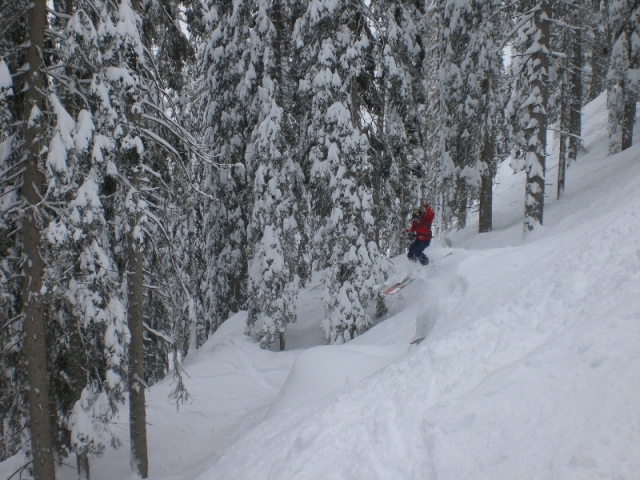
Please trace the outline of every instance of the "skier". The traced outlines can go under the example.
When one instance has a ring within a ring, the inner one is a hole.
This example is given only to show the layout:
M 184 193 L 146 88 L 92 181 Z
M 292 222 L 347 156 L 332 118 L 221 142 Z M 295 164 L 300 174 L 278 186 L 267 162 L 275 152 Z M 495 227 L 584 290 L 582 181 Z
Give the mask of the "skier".
M 428 202 L 425 201 L 423 208 L 415 210 L 412 214 L 412 223 L 410 227 L 402 228 L 400 232 L 413 232 L 417 235 L 411 244 L 407 255 L 410 260 L 415 261 L 419 260 L 422 265 L 428 265 L 429 261 L 428 257 L 424 254 L 424 250 L 429 246 L 432 238 L 431 227 L 435 214 Z

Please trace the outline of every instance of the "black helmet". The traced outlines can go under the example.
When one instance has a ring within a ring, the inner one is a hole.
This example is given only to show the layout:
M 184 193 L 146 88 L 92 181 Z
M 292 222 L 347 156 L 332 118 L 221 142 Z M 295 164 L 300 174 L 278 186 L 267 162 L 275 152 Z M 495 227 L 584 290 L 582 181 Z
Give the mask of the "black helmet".
M 419 209 L 417 209 L 413 211 L 411 217 L 412 215 L 412 219 L 419 219 L 422 215 L 423 212 Z

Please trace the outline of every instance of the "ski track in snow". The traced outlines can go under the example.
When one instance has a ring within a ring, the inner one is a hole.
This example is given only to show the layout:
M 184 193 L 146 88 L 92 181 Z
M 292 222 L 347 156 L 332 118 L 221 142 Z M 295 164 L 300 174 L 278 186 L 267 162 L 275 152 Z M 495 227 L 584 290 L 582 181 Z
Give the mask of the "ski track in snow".
M 544 227 L 523 238 L 521 225 L 524 178 L 501 165 L 497 179 L 493 233 L 477 235 L 477 223 L 451 235 L 452 248 L 434 243 L 426 252 L 433 263 L 424 269 L 401 257 L 392 260 L 395 271 L 388 280 L 388 286 L 411 274 L 416 280 L 386 300 L 390 312 L 369 331 L 343 346 L 323 346 L 321 293 L 317 276 L 299 300 L 299 321 L 288 330 L 289 352 L 263 351 L 243 333 L 246 313 L 239 313 L 224 324 L 206 344 L 185 362 L 191 400 L 178 409 L 166 398 L 172 388 L 170 378 L 151 388 L 148 397 L 150 480 L 448 479 L 452 480 L 555 479 L 640 479 L 640 285 L 640 145 L 613 157 L 606 157 L 606 112 L 602 95 L 584 109 L 585 153 L 568 169 L 566 190 L 560 200 L 555 201 L 555 185 L 548 186 Z M 124 446 L 92 461 L 92 480 L 129 479 L 127 417 L 124 411 L 116 427 Z M 0 464 L 0 478 L 20 465 L 19 458 Z M 58 477 L 63 480 L 75 478 L 72 468 L 62 467 Z M 555 168 L 549 161 L 547 183 L 554 183 Z M 422 335 L 426 340 L 410 348 L 409 341 Z

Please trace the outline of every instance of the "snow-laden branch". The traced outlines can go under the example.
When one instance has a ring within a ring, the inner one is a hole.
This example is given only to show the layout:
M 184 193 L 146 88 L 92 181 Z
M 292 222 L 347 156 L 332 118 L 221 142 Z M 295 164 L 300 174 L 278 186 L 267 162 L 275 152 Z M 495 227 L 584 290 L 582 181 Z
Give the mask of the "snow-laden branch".
M 522 16 L 520 20 L 516 25 L 511 31 L 507 33 L 506 37 L 508 38 L 513 36 L 517 31 L 535 16 L 535 12 L 529 12 L 529 13 Z
M 583 138 L 581 136 L 568 132 L 550 127 L 548 125 L 547 129 L 556 133 L 574 138 L 578 139 L 581 142 L 583 142 Z
M 71 15 L 61 12 L 55 10 L 49 6 L 46 7 L 46 12 L 55 16 L 62 19 L 69 20 L 73 18 Z
M 167 335 L 159 331 L 154 329 L 151 327 L 145 322 L 143 322 L 143 326 L 148 332 L 161 339 L 173 347 L 175 344 L 174 340 Z

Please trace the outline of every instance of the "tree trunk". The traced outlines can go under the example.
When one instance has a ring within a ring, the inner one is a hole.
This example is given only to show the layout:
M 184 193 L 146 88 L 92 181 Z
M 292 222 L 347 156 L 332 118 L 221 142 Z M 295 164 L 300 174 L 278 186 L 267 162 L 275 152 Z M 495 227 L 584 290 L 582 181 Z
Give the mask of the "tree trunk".
M 465 228 L 466 224 L 467 217 L 468 195 L 468 187 L 464 179 L 457 178 L 456 198 L 455 213 L 456 222 L 457 222 L 456 228 L 459 230 Z
M 279 0 L 275 0 L 271 7 L 271 20 L 275 28 L 275 36 L 273 44 L 275 71 L 273 73 L 273 79 L 278 82 L 281 89 L 284 87 L 283 80 L 283 53 L 282 51 L 284 43 L 285 33 L 285 28 L 281 5 Z
M 129 212 L 128 258 L 127 267 L 128 297 L 128 326 L 130 334 L 128 376 L 129 374 L 130 452 L 130 461 L 133 472 L 143 479 L 148 477 L 148 465 L 145 393 L 144 328 L 143 305 L 144 256 L 142 252 L 142 241 L 138 241 L 135 234 L 142 216 L 139 211 Z M 132 174 L 131 183 L 135 190 L 134 197 L 138 197 L 140 188 L 141 162 L 140 153 L 132 149 L 130 153 L 130 166 Z M 130 126 L 134 128 L 139 126 L 141 122 L 140 113 L 131 113 L 129 118 Z M 132 9 L 141 16 L 141 0 L 132 0 Z M 137 68 L 137 64 L 133 63 L 132 68 Z
M 90 480 L 90 470 L 89 457 L 87 453 L 77 452 L 76 454 L 77 466 L 77 470 L 78 480 Z
M 565 188 L 566 169 L 567 161 L 567 136 L 564 134 L 560 134 L 559 143 L 558 170 L 557 193 L 557 199 L 559 199 L 561 195 Z M 564 103 L 561 109 L 564 110 Z
M 285 41 L 285 27 L 281 4 L 279 0 L 275 0 L 271 7 L 271 19 L 276 31 L 275 38 L 273 42 L 274 58 L 274 62 L 275 66 L 273 74 L 273 78 L 277 82 L 278 88 L 277 93 L 281 95 L 278 104 L 282 105 L 285 92 L 283 69 L 283 48 Z M 279 332 L 279 345 L 280 351 L 284 351 L 286 344 L 286 332 L 284 324 Z
M 492 131 L 485 131 L 482 139 L 483 143 L 480 153 L 480 160 L 484 167 L 481 176 L 481 182 L 479 196 L 479 233 L 484 233 L 492 231 L 492 195 L 493 181 L 495 174 L 495 162 L 494 160 L 496 147 L 494 131 L 492 127 Z M 483 91 L 485 96 L 487 96 L 490 84 L 488 80 L 484 80 L 483 85 Z M 485 124 L 492 124 L 492 123 L 485 120 Z
M 631 147 L 633 143 L 633 132 L 636 114 L 636 104 L 638 97 L 636 89 L 633 85 L 631 80 L 625 78 L 626 102 L 624 107 L 621 144 L 621 150 L 625 150 Z M 639 68 L 637 56 L 633 54 L 634 50 L 633 44 L 634 38 L 638 38 L 634 33 L 630 18 L 626 26 L 628 46 L 627 50 L 629 57 L 628 75 Z M 640 7 L 634 5 L 631 17 L 633 17 L 633 13 L 637 13 Z
M 143 478 L 148 478 L 145 391 L 144 332 L 143 317 L 143 269 L 144 259 L 141 249 L 141 244 L 135 239 L 134 232 L 141 218 L 141 214 L 137 212 L 131 212 L 129 225 L 127 277 L 128 281 L 128 325 L 130 333 L 129 358 L 129 401 L 130 419 L 131 465 L 133 472 Z M 132 180 L 133 188 L 139 188 L 139 172 L 135 172 Z
M 481 185 L 479 199 L 479 233 L 484 233 L 492 231 L 492 195 L 493 181 L 495 173 L 494 158 L 495 146 L 494 137 L 491 133 L 485 136 L 484 143 L 481 154 L 481 160 L 484 165 L 484 169 L 481 178 Z
M 581 133 L 582 119 L 581 110 L 582 106 L 583 84 L 582 72 L 583 68 L 582 47 L 582 30 L 576 29 L 571 36 L 573 42 L 571 58 L 571 103 L 570 126 L 570 132 L 572 135 L 569 139 L 569 146 L 568 155 L 571 160 L 575 161 L 581 144 L 580 139 Z M 578 15 L 574 13 L 574 25 L 579 23 Z
M 624 105 L 624 112 L 622 130 L 621 150 L 625 150 L 631 147 L 633 142 L 633 131 L 636 113 L 636 105 L 635 96 L 630 91 L 628 95 L 631 99 Z
M 44 271 L 44 263 L 39 250 L 41 242 L 41 219 L 38 215 L 36 205 L 41 201 L 40 192 L 44 185 L 44 176 L 39 169 L 39 158 L 44 146 L 43 129 L 45 105 L 44 89 L 46 82 L 44 77 L 42 55 L 46 22 L 46 2 L 42 0 L 34 0 L 27 16 L 29 46 L 26 59 L 30 68 L 26 76 L 27 87 L 24 103 L 24 133 L 27 160 L 24 178 L 23 194 L 28 205 L 23 218 L 22 235 L 24 262 L 24 272 L 22 297 L 24 320 L 24 350 L 27 363 L 28 406 L 29 414 L 28 424 L 31 436 L 31 449 L 33 460 L 33 474 L 35 480 L 55 480 L 55 472 L 51 429 L 47 361 L 45 339 L 46 330 L 43 301 L 42 282 Z
M 568 70 L 570 66 L 570 58 L 564 60 L 564 70 L 561 77 L 561 81 L 559 123 L 561 132 L 559 138 L 558 176 L 557 187 L 557 198 L 559 199 L 565 188 L 565 183 L 568 152 L 568 137 L 566 133 L 570 130 L 570 118 L 569 111 L 570 107 L 568 98 L 568 83 L 569 75 Z M 570 35 L 566 28 L 563 34 L 564 46 L 567 47 Z
M 535 122 L 535 126 L 528 133 L 529 137 L 535 137 L 536 142 L 530 142 L 528 151 L 535 159 L 527 169 L 524 230 L 531 231 L 538 225 L 543 225 L 546 149 L 547 143 L 546 139 L 548 118 L 547 114 L 548 106 L 548 71 L 549 63 L 548 54 L 544 51 L 550 51 L 549 41 L 551 10 L 549 0 L 541 0 L 534 17 L 535 29 L 539 34 L 537 41 L 541 48 L 536 52 L 532 54 L 529 60 L 532 64 L 533 74 L 533 79 L 531 83 L 532 90 L 538 90 L 540 97 L 540 102 L 529 106 L 530 116 Z
M 596 0 L 592 0 L 592 8 L 594 12 L 599 12 L 598 18 L 600 22 L 593 26 L 593 34 L 594 38 L 591 53 L 591 77 L 590 88 L 587 100 L 590 101 L 596 98 L 602 92 L 606 89 L 606 80 L 607 64 L 609 55 L 608 34 L 608 6 L 606 1 Z

